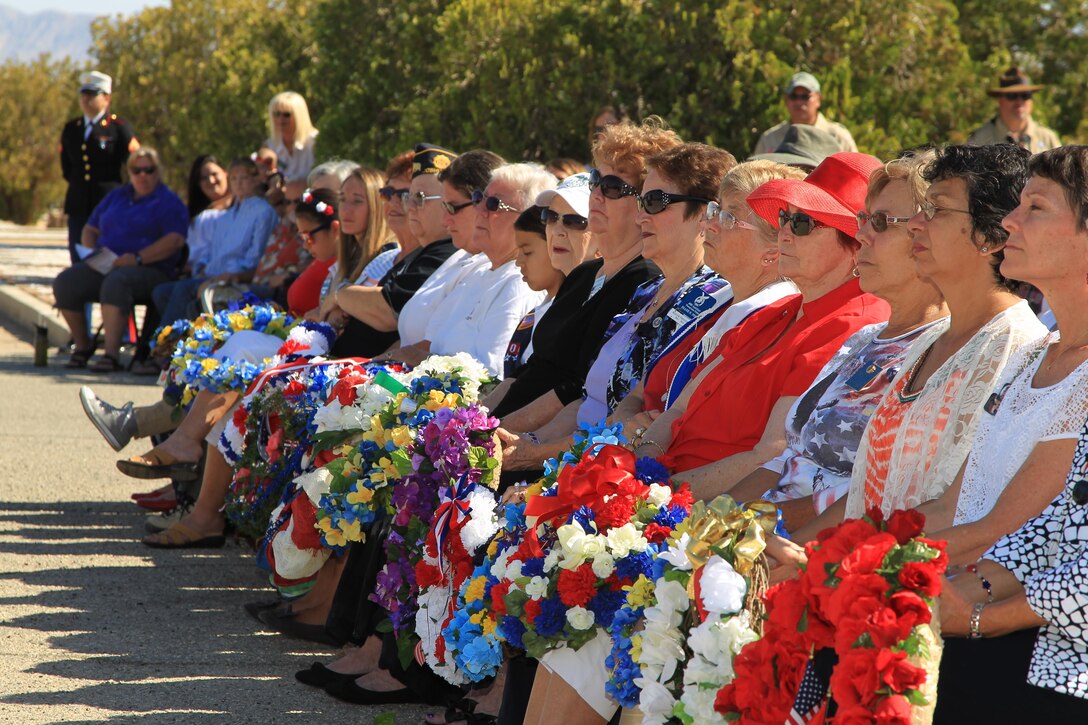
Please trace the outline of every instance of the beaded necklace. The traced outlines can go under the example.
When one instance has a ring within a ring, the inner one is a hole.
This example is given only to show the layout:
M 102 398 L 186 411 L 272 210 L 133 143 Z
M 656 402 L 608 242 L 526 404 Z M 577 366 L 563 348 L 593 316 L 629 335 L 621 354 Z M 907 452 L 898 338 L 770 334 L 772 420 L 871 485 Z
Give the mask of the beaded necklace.
M 915 401 L 921 394 L 924 390 L 924 385 L 917 391 L 911 392 L 917 373 L 925 362 L 932 349 L 931 344 L 915 362 L 904 377 L 904 383 L 900 389 L 896 393 L 901 404 L 908 404 Z

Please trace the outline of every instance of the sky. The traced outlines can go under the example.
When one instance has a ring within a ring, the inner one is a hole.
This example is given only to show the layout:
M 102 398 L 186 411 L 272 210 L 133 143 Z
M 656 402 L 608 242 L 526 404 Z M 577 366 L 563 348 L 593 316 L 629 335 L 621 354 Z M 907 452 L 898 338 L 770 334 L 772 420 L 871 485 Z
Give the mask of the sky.
M 149 6 L 164 6 L 170 4 L 168 0 L 36 0 L 32 3 L 22 3 L 17 0 L 0 0 L 0 4 L 29 13 L 50 10 L 72 13 L 111 14 L 128 14 Z

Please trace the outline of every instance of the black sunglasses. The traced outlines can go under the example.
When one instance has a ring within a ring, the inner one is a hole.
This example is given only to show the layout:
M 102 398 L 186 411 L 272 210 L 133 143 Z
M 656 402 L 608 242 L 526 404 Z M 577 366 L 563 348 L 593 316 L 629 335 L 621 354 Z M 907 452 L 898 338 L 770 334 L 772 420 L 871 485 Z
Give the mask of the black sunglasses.
M 129 171 L 131 175 L 151 175 L 157 172 L 157 168 L 154 166 L 145 167 L 143 166 L 133 166 L 135 167 L 130 167 Z
M 459 203 L 453 203 L 442 200 L 441 204 L 445 211 L 451 215 L 457 214 L 461 210 L 474 204 L 470 199 L 470 201 Z
M 890 216 L 886 212 L 880 211 L 872 214 L 864 212 L 858 212 L 856 216 L 858 221 L 859 228 L 863 226 L 866 222 L 870 223 L 873 230 L 879 233 L 885 232 L 889 225 L 902 224 L 908 223 L 911 217 L 902 217 Z
M 500 211 L 519 212 L 519 210 L 507 204 L 496 196 L 489 196 L 485 197 L 483 191 L 476 189 L 473 193 L 471 199 L 471 204 L 478 205 L 482 202 L 486 210 L 493 213 Z
M 390 186 L 386 186 L 379 189 L 380 196 L 386 201 L 390 201 L 395 197 L 401 201 L 402 205 L 406 205 L 410 192 L 408 188 L 397 188 Z
M 627 196 L 638 197 L 638 190 L 634 187 L 628 184 L 621 178 L 615 175 L 610 175 L 602 176 L 598 169 L 591 169 L 590 175 L 589 185 L 591 189 L 595 189 L 599 188 L 603 196 L 608 199 L 617 200 Z
M 544 224 L 548 225 L 562 222 L 562 225 L 568 229 L 579 231 L 583 231 L 587 229 L 588 223 L 588 219 L 578 214 L 565 214 L 561 215 L 556 211 L 549 209 L 543 209 L 541 212 L 541 220 Z
M 811 94 L 805 93 L 792 93 L 787 95 L 787 98 L 790 100 L 802 102 L 807 101 L 811 99 Z
M 639 206 L 646 214 L 655 215 L 664 211 L 670 204 L 683 201 L 704 204 L 709 204 L 713 200 L 688 195 L 672 194 L 659 189 L 654 189 L 636 197 Z
M 1006 93 L 1002 94 L 1005 99 L 1012 100 L 1018 100 L 1025 101 L 1032 100 L 1033 96 L 1033 92 L 1018 92 L 1014 93 Z
M 784 209 L 780 209 L 779 214 L 779 228 L 782 229 L 788 224 L 790 229 L 795 236 L 808 236 L 814 229 L 826 226 L 809 215 L 802 212 L 798 212 L 791 214 Z

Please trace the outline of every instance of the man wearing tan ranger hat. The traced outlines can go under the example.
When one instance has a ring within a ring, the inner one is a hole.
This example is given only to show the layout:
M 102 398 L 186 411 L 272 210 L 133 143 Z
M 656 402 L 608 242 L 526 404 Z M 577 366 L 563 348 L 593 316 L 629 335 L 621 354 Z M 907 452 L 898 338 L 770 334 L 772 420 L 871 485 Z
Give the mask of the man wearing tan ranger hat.
M 794 125 L 809 125 L 831 135 L 837 140 L 840 151 L 857 152 L 857 146 L 848 129 L 841 124 L 828 120 L 820 111 L 822 97 L 820 82 L 809 72 L 798 72 L 792 76 L 784 91 L 784 98 L 790 119 L 765 131 L 757 143 L 752 155 L 774 153 L 784 141 L 789 128 Z
M 998 87 L 987 90 L 989 96 L 997 98 L 999 113 L 987 123 L 972 133 L 967 142 L 976 145 L 985 145 L 1001 143 L 1011 143 L 1019 145 L 1032 153 L 1037 153 L 1061 146 L 1061 141 L 1053 130 L 1035 123 L 1031 117 L 1034 92 L 1044 87 L 1040 84 L 1032 84 L 1030 79 L 1016 66 L 1008 69 L 1000 78 Z
M 90 71 L 80 76 L 80 104 L 82 115 L 67 122 L 61 134 L 60 155 L 63 176 L 68 185 L 64 206 L 69 225 L 69 247 L 72 263 L 80 261 L 75 247 L 80 243 L 82 229 L 94 208 L 109 191 L 122 185 L 122 170 L 130 153 L 138 149 L 140 145 L 130 125 L 110 110 L 112 77 L 99 71 Z

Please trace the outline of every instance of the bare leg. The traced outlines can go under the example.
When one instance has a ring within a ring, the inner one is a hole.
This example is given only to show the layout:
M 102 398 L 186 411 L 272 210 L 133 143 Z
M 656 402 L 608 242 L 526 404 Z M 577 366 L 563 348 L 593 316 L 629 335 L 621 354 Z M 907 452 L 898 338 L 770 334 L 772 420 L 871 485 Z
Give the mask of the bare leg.
M 221 511 L 226 493 L 233 476 L 233 469 L 216 447 L 209 447 L 201 489 L 192 511 L 179 522 L 204 536 L 214 536 L 222 533 L 225 525 L 225 519 Z M 157 534 L 145 537 L 144 541 L 158 541 L 161 537 Z
M 295 614 L 294 620 L 303 624 L 324 625 L 328 617 L 336 590 L 346 563 L 346 556 L 333 556 L 328 559 L 318 573 L 313 586 L 306 594 L 291 603 L 291 609 Z
M 90 348 L 91 343 L 83 310 L 60 310 L 61 314 L 70 330 L 72 335 L 76 350 L 85 350 Z
M 127 318 L 126 313 L 117 305 L 102 304 L 101 308 L 104 331 L 104 354 L 115 357 L 119 357 L 121 339 Z
M 551 673 L 541 665 L 537 671 L 524 722 L 528 724 L 542 725 L 559 722 L 593 725 L 604 724 L 605 720 L 579 696 L 578 692 L 560 677 Z
M 328 668 L 338 673 L 363 675 L 377 669 L 382 645 L 380 637 L 371 635 L 361 646 L 348 649 L 342 656 L 329 664 Z
M 179 462 L 195 462 L 199 460 L 202 452 L 202 442 L 216 423 L 220 421 L 239 399 L 239 394 L 235 392 L 217 393 L 200 391 L 188 413 L 172 434 L 155 449 Z M 218 506 L 223 505 L 220 499 Z
M 468 692 L 465 699 L 474 701 L 476 705 L 474 712 L 478 714 L 491 715 L 497 715 L 501 707 L 506 677 L 506 668 L 504 664 L 499 670 L 493 681 L 486 686 L 480 687 L 475 687 Z M 423 720 L 431 725 L 440 725 L 447 724 L 445 712 L 427 712 Z M 465 720 L 448 722 L 448 725 L 457 725 Z

